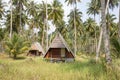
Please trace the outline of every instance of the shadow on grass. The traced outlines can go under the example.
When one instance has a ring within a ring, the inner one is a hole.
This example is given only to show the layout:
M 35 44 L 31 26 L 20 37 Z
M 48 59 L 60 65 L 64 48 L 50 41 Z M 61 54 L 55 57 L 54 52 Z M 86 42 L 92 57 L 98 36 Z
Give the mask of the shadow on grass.
M 23 56 L 19 57 L 14 58 L 14 60 L 23 60 L 27 58 Z

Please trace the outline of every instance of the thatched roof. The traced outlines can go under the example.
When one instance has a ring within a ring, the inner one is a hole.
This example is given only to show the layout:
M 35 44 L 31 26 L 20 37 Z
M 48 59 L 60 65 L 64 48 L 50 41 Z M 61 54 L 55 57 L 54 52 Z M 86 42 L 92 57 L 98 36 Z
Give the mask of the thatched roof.
M 72 51 L 71 51 L 64 39 L 60 33 L 57 33 L 57 34 L 53 40 L 51 44 L 52 45 L 50 45 L 48 50 L 51 48 L 65 48 L 70 52 L 71 52 L 74 57 L 74 55 Z
M 39 44 L 41 43 L 35 42 L 31 45 L 31 47 L 29 51 L 34 50 L 39 50 L 37 51 L 42 52 L 43 55 L 44 53 L 44 51 L 41 45 Z

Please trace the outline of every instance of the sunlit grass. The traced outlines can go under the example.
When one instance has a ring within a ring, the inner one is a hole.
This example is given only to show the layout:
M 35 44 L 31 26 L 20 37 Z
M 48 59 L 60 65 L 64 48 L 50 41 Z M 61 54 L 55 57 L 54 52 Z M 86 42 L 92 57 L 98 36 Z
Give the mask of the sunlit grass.
M 89 60 L 91 59 L 86 57 L 82 59 L 82 58 L 77 57 L 77 58 L 75 62 L 67 63 L 51 63 L 46 61 L 40 57 L 36 57 L 34 58 L 28 58 L 17 60 L 12 59 L 0 58 L 0 80 L 119 80 L 120 78 L 120 74 L 118 69 L 116 67 L 113 72 L 113 70 L 106 69 L 106 67 L 101 63 L 99 63 L 97 64 Z M 116 66 L 118 67 L 120 63 L 120 60 L 117 60 L 117 62 L 115 61 L 113 61 Z

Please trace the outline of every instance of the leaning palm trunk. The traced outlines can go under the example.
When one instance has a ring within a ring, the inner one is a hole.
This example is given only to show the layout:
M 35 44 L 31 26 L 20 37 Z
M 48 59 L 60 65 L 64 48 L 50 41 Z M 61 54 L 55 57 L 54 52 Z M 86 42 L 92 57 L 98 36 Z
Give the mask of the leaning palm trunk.
M 102 17 L 101 15 L 102 19 L 102 25 L 103 35 L 103 39 L 105 52 L 107 64 L 110 64 L 111 63 L 110 50 L 110 45 L 109 47 L 110 43 L 109 40 L 109 36 L 107 32 L 106 24 L 106 20 L 105 7 L 105 0 L 101 0 L 101 11 Z
M 100 48 L 102 40 L 103 31 L 101 27 L 100 34 L 98 45 L 96 52 L 96 61 L 98 61 Z
M 11 18 L 10 29 L 10 40 L 12 36 L 12 0 L 11 1 Z

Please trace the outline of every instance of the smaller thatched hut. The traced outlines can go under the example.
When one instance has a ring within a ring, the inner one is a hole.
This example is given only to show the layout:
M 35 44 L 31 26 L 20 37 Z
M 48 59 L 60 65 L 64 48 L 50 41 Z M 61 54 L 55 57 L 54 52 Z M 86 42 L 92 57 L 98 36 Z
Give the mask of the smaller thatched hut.
M 40 56 L 44 54 L 44 51 L 41 45 L 39 44 L 41 43 L 35 42 L 31 45 L 31 47 L 27 55 L 30 56 Z
M 74 61 L 75 56 L 74 55 L 70 49 L 68 47 L 65 41 L 61 35 L 62 34 L 58 33 L 53 40 L 51 44 L 52 45 L 50 45 L 48 50 L 44 56 L 45 59 L 55 62 L 53 61 L 57 62 L 60 61 L 65 62 L 69 62 Z

